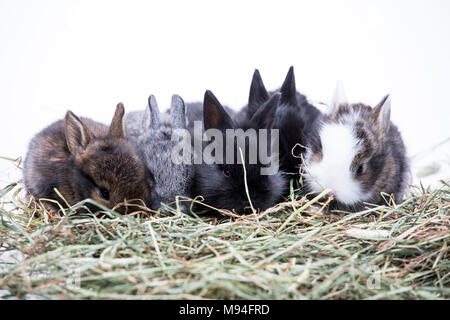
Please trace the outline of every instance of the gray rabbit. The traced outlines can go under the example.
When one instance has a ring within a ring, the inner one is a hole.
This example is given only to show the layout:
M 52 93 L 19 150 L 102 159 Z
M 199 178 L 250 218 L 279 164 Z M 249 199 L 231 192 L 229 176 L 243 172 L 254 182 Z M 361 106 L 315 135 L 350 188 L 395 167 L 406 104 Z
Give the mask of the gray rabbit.
M 125 126 L 128 136 L 136 150 L 138 155 L 144 163 L 149 172 L 147 182 L 152 191 L 150 205 L 152 209 L 156 209 L 160 207 L 162 203 L 168 204 L 175 201 L 177 196 L 182 196 L 189 197 L 194 174 L 192 163 L 192 157 L 189 159 L 173 161 L 172 150 L 179 143 L 179 139 L 176 138 L 179 133 L 187 132 L 186 123 L 185 104 L 181 97 L 177 95 L 172 96 L 171 108 L 167 112 L 160 114 L 158 106 L 155 98 L 152 94 L 148 100 L 148 107 L 146 110 L 127 113 L 125 117 Z M 187 207 L 181 202 L 183 210 Z

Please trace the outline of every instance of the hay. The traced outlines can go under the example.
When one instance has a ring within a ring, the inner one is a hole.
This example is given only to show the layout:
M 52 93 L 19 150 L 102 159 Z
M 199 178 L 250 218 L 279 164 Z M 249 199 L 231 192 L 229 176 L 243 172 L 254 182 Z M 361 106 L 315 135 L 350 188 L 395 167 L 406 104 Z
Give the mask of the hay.
M 401 205 L 373 207 L 363 212 L 347 214 L 339 213 L 323 214 L 316 208 L 327 201 L 325 196 L 314 205 L 303 198 L 282 203 L 262 213 L 240 216 L 223 210 L 224 215 L 201 217 L 179 211 L 175 203 L 154 214 L 142 207 L 136 208 L 137 214 L 121 216 L 105 208 L 82 217 L 73 216 L 76 210 L 92 200 L 86 200 L 66 211 L 64 216 L 44 210 L 40 203 L 33 201 L 24 202 L 20 195 L 21 183 L 14 183 L 0 191 L 3 206 L 0 210 L 0 294 L 4 297 L 58 299 L 359 299 L 450 299 L 450 264 L 448 247 L 450 238 L 449 183 L 442 181 L 442 187 L 436 190 L 416 188 L 413 195 Z

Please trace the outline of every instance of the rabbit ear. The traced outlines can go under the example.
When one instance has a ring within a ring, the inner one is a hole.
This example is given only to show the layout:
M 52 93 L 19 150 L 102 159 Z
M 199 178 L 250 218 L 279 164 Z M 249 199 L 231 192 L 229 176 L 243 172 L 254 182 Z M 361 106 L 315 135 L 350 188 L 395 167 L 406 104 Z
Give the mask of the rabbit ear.
M 278 93 L 271 97 L 269 101 L 268 101 L 262 106 L 261 106 L 251 119 L 251 120 L 256 122 L 258 124 L 258 128 L 268 128 L 271 126 L 275 113 L 280 102 L 281 95 L 282 94 Z
M 334 91 L 332 99 L 330 103 L 329 111 L 327 111 L 331 114 L 337 111 L 338 107 L 342 104 L 348 104 L 348 102 L 342 81 L 338 81 L 336 85 L 335 91 Z
M 150 95 L 148 99 L 148 103 L 150 112 L 150 127 L 153 128 L 158 128 L 160 124 L 159 113 L 159 108 L 156 99 L 154 95 Z
M 173 126 L 174 128 L 178 128 L 185 129 L 186 127 L 186 119 L 185 108 L 185 104 L 182 98 L 178 95 L 174 95 L 172 96 L 171 107 L 171 113 Z
M 382 132 L 386 133 L 389 131 L 390 125 L 391 102 L 391 100 L 390 95 L 386 95 L 377 106 L 374 107 L 373 111 L 372 111 L 375 117 L 377 123 Z
M 65 118 L 65 128 L 66 142 L 70 152 L 73 154 L 75 154 L 82 150 L 86 149 L 91 139 L 91 134 L 89 130 L 81 120 L 74 114 L 70 111 L 67 111 Z
M 257 110 L 259 106 L 268 100 L 269 95 L 265 87 L 259 72 L 258 69 L 255 69 L 252 80 L 250 89 L 248 105 L 248 115 L 250 119 Z
M 220 103 L 211 91 L 207 90 L 204 96 L 203 108 L 204 126 L 205 131 L 211 128 L 222 130 L 234 128 L 233 121 L 224 109 Z
M 293 66 L 291 66 L 288 72 L 284 82 L 280 90 L 281 94 L 281 98 L 280 103 L 282 104 L 286 104 L 297 105 L 296 88 L 294 72 L 294 70 Z
M 116 106 L 116 110 L 110 125 L 109 132 L 110 137 L 123 138 L 126 136 L 123 121 L 123 117 L 125 112 L 124 107 L 122 103 L 120 103 Z

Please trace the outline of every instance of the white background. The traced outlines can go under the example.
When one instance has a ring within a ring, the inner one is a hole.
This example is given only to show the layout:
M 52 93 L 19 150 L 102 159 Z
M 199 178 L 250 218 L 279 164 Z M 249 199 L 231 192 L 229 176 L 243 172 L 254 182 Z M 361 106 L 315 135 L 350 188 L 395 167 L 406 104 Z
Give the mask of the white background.
M 450 0 L 328 1 L 129 1 L 46 1 L 0 0 L 0 156 L 16 158 L 24 155 L 29 139 L 45 126 L 64 115 L 68 108 L 77 114 L 108 123 L 118 102 L 122 100 L 127 111 L 145 108 L 149 94 L 155 94 L 162 110 L 168 107 L 172 93 L 180 94 L 186 101 L 201 101 L 206 88 L 212 90 L 221 102 L 237 109 L 246 103 L 253 69 L 258 68 L 268 89 L 274 89 L 280 86 L 290 65 L 294 65 L 298 89 L 312 100 L 328 102 L 337 80 L 343 80 L 350 101 L 376 104 L 387 92 L 392 95 L 392 119 L 401 129 L 411 155 L 422 152 L 450 137 Z M 428 182 L 449 177 L 450 144 L 446 143 L 435 151 L 414 159 L 416 168 L 429 163 L 438 163 L 440 169 Z M 0 184 L 10 182 L 15 174 L 4 168 L 11 165 L 0 158 Z

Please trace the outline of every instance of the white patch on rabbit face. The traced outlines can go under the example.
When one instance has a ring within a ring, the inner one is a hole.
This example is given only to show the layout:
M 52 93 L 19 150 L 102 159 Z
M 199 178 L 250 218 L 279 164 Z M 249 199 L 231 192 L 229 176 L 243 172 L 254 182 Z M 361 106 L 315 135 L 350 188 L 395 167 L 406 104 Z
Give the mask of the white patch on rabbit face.
M 359 183 L 355 178 L 351 169 L 351 165 L 355 156 L 360 151 L 360 141 L 356 138 L 352 125 L 348 125 L 332 123 L 325 123 L 320 130 L 319 134 L 322 146 L 322 157 L 317 161 L 311 161 L 312 157 L 309 151 L 306 156 L 305 179 L 310 192 L 320 192 L 326 188 L 332 189 L 336 200 L 346 205 L 352 205 L 365 200 L 366 196 L 363 192 Z

